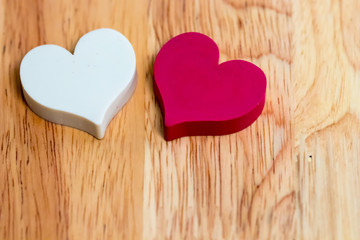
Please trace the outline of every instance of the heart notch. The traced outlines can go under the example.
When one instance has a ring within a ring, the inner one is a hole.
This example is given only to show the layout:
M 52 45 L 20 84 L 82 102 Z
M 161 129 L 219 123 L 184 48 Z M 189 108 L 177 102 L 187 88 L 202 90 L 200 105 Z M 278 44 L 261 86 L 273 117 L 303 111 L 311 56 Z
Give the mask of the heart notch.
M 211 135 L 223 135 L 237 132 L 251 125 L 259 116 L 264 108 L 266 92 L 266 76 L 260 68 L 249 62 L 241 60 L 233 60 L 219 64 L 219 50 L 217 44 L 208 36 L 194 32 L 179 35 L 173 38 L 162 47 L 156 58 L 154 66 L 154 91 L 161 108 L 164 119 L 164 136 L 167 141 L 186 136 Z
M 28 52 L 21 62 L 20 75 L 24 98 L 31 109 L 41 117 L 52 122 L 76 128 L 89 133 L 99 139 L 103 138 L 108 124 L 130 98 L 135 90 L 136 86 L 136 59 L 134 50 L 127 38 L 117 31 L 110 29 L 98 29 L 84 35 L 78 42 L 73 54 L 61 47 L 54 45 L 43 45 L 35 48 Z

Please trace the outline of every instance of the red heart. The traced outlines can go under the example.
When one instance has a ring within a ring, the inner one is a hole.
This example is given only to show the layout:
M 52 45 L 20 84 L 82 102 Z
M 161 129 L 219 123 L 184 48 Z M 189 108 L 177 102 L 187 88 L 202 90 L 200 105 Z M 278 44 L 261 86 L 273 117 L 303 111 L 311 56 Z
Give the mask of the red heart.
M 233 133 L 241 130 L 252 124 L 258 117 L 264 108 L 266 89 L 266 76 L 260 68 L 251 63 L 240 60 L 234 60 L 219 64 L 219 50 L 216 44 L 211 38 L 199 33 L 192 32 L 182 34 L 168 41 L 162 48 L 156 58 L 154 68 L 154 91 L 163 112 L 164 120 L 165 139 L 169 141 L 183 136 L 206 135 L 220 135 Z

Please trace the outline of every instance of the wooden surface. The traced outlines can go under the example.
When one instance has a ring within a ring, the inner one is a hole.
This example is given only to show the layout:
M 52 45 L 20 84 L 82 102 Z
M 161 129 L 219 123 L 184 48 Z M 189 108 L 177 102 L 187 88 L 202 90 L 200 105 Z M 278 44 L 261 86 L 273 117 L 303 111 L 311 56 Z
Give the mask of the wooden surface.
M 182 0 L 78 0 L 0 0 L 0 233 L 0 239 L 360 239 L 360 52 L 360 4 L 358 0 Z M 190 137 L 168 142 L 163 140 L 162 117 L 152 89 L 154 59 L 161 46 L 172 37 L 186 31 L 199 31 L 212 37 L 219 45 L 222 61 L 238 58 L 250 60 L 262 68 L 268 77 L 268 89 L 265 110 L 255 124 L 240 133 L 219 137 Z M 120 31 L 131 40 L 137 54 L 138 84 L 135 95 L 111 123 L 104 139 L 100 141 L 83 132 L 44 121 L 35 115 L 26 105 L 22 97 L 19 76 L 19 64 L 26 52 L 39 44 L 52 43 L 73 50 L 78 39 L 87 32 L 100 27 L 110 27 Z

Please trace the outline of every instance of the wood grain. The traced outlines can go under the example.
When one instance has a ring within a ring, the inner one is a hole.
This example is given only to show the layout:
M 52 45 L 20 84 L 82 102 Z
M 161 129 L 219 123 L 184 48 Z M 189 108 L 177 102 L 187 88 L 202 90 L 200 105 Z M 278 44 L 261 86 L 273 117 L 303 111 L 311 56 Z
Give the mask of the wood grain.
M 302 0 L 112 0 L 62 0 L 0 0 L 0 239 L 358 239 L 360 235 L 360 112 L 360 55 L 359 0 L 326 0 L 322 1 Z M 18 66 L 26 52 L 38 45 L 48 43 L 58 44 L 72 51 L 79 38 L 87 32 L 100 27 L 109 27 L 120 31 L 133 43 L 137 57 L 138 83 L 135 95 L 111 123 L 104 139 L 100 141 L 81 131 L 53 124 L 39 118 L 27 107 L 22 97 Z M 263 69 L 268 79 L 267 99 L 263 114 L 252 126 L 239 133 L 218 137 L 188 137 L 169 142 L 163 140 L 162 116 L 152 89 L 154 59 L 161 46 L 172 37 L 187 31 L 197 31 L 207 34 L 218 43 L 222 62 L 232 59 L 245 59 L 253 62 Z

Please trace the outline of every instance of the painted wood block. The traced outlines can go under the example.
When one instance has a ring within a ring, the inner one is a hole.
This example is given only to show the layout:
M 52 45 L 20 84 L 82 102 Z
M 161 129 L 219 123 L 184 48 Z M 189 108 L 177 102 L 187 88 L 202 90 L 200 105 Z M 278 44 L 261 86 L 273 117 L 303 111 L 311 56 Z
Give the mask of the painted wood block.
M 78 42 L 73 54 L 60 46 L 52 45 L 42 45 L 31 50 L 22 60 L 20 71 L 21 82 L 25 99 L 30 108 L 41 117 L 52 122 L 69 126 L 85 131 L 100 139 L 104 137 L 105 131 L 109 123 L 132 95 L 136 87 L 136 59 L 134 50 L 130 42 L 120 33 L 111 29 L 98 29 L 84 35 Z
M 259 116 L 264 108 L 266 91 L 266 76 L 260 68 L 250 62 L 239 60 L 233 60 L 219 64 L 219 48 L 211 38 L 199 33 L 191 32 L 182 34 L 168 41 L 161 49 L 156 58 L 154 68 L 154 91 L 160 105 L 164 119 L 164 135 L 166 140 L 171 140 L 185 136 L 206 135 L 222 135 L 237 132 L 251 125 Z

